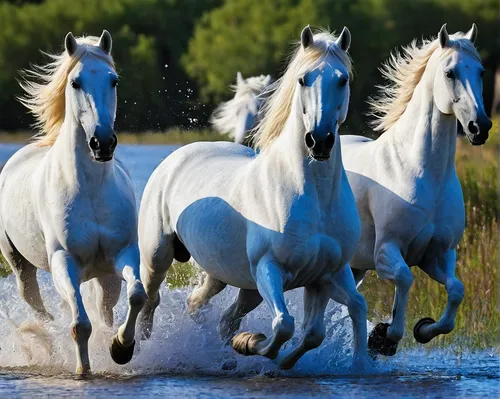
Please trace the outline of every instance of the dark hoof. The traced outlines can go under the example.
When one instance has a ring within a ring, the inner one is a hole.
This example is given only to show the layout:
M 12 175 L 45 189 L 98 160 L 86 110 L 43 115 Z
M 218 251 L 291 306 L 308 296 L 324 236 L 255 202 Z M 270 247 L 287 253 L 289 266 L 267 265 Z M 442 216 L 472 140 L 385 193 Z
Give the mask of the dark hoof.
M 433 319 L 428 317 L 424 318 L 423 318 L 416 323 L 413 330 L 414 337 L 417 342 L 421 344 L 425 344 L 429 342 L 433 338 L 427 338 L 422 335 L 420 330 L 423 326 L 433 324 L 437 322 Z
M 263 334 L 254 334 L 247 332 L 243 332 L 238 334 L 233 338 L 232 342 L 232 346 L 234 350 L 241 354 L 245 356 L 250 356 L 256 353 L 250 349 L 251 346 L 255 346 L 258 342 L 266 340 L 266 336 Z
M 379 354 L 386 356 L 392 356 L 396 354 L 397 350 L 398 342 L 394 341 L 386 337 L 388 327 L 391 325 L 387 323 L 378 323 L 375 327 L 371 332 L 368 341 L 368 346 L 369 352 L 374 359 Z
M 112 342 L 110 346 L 110 352 L 111 356 L 115 363 L 122 365 L 127 364 L 132 359 L 134 351 L 135 341 L 129 346 L 125 346 L 121 344 L 116 336 L 114 336 Z

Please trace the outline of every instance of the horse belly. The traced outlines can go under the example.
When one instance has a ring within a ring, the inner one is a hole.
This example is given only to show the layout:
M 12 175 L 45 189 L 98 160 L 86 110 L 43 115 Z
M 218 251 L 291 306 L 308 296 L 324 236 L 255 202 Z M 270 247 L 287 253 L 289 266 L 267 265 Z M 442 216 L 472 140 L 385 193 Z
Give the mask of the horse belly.
M 196 201 L 183 210 L 177 221 L 175 229 L 176 233 L 197 263 L 210 275 L 225 283 L 240 288 L 253 289 L 257 288 L 251 274 L 246 248 L 247 230 L 245 218 L 226 202 L 216 197 L 209 197 Z

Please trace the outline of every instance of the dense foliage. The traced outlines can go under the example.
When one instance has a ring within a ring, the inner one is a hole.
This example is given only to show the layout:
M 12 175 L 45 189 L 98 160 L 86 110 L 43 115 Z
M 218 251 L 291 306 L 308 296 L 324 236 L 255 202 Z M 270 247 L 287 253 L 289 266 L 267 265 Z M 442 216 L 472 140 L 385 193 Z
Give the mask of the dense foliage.
M 19 70 L 45 61 L 39 50 L 60 51 L 65 33 L 70 30 L 77 35 L 85 33 L 99 35 L 104 27 L 112 33 L 114 40 L 114 54 L 120 73 L 118 129 L 130 131 L 163 130 L 172 126 L 194 126 L 206 123 L 207 116 L 216 102 L 230 95 L 228 88 L 239 69 L 245 76 L 264 73 L 278 77 L 292 41 L 297 39 L 303 25 L 321 26 L 339 30 L 345 25 L 350 28 L 353 36 L 351 52 L 355 68 L 349 120 L 346 126 L 351 130 L 364 131 L 365 98 L 374 93 L 374 86 L 381 81 L 377 68 L 394 47 L 405 44 L 415 37 L 436 35 L 442 23 L 447 22 L 449 31 L 468 30 L 474 20 L 479 26 L 478 44 L 487 70 L 484 80 L 486 104 L 490 104 L 493 91 L 493 77 L 499 55 L 498 0 L 189 0 L 86 0 L 0 1 L 0 130 L 26 129 L 31 119 L 17 102 Z

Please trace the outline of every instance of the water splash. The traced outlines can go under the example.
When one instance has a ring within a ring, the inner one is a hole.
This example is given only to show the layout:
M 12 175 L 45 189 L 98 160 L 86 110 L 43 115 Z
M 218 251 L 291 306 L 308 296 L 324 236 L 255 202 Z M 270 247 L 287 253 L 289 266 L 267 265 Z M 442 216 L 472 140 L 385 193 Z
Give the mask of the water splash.
M 90 296 L 90 284 L 82 284 L 82 291 L 85 305 L 93 326 L 93 331 L 89 344 L 92 370 L 99 376 L 129 376 L 167 374 L 226 376 L 230 377 L 251 376 L 294 377 L 336 375 L 347 375 L 350 371 L 352 352 L 352 324 L 345 307 L 331 302 L 328 306 L 326 314 L 327 331 L 324 343 L 318 348 L 306 354 L 291 371 L 283 371 L 272 361 L 259 356 L 245 357 L 237 354 L 220 340 L 217 328 L 221 313 L 236 299 L 237 289 L 228 288 L 216 297 L 202 310 L 203 323 L 197 323 L 189 317 L 186 307 L 186 300 L 193 287 L 172 290 L 164 286 L 161 291 L 162 301 L 156 313 L 154 330 L 150 340 L 137 342 L 135 355 L 131 362 L 125 366 L 115 365 L 109 354 L 108 346 L 119 325 L 124 321 L 126 313 L 126 296 L 124 287 L 118 304 L 115 308 L 115 327 L 109 328 L 99 319 L 96 304 Z M 37 322 L 27 304 L 19 297 L 13 276 L 0 280 L 0 368 L 51 376 L 71 375 L 75 367 L 75 346 L 69 332 L 71 322 L 70 311 L 63 306 L 48 273 L 39 272 L 40 287 L 48 309 L 55 317 L 55 321 L 44 324 Z M 451 350 L 424 350 L 420 348 L 400 351 L 390 359 L 379 359 L 369 374 L 374 375 L 389 374 L 406 376 L 428 374 L 483 375 L 499 369 L 498 353 L 493 349 L 489 351 L 456 353 Z M 240 330 L 269 334 L 271 327 L 271 315 L 264 303 L 244 319 Z M 300 325 L 303 317 L 302 304 L 302 288 L 285 294 L 289 310 L 296 320 L 296 335 L 287 345 L 296 344 L 301 332 Z
M 116 365 L 109 356 L 108 345 L 119 324 L 124 321 L 126 313 L 126 299 L 124 287 L 118 304 L 115 308 L 115 327 L 109 328 L 99 319 L 95 302 L 90 296 L 89 284 L 82 284 L 82 291 L 85 305 L 93 326 L 93 331 L 89 344 L 92 369 L 95 373 L 108 374 L 132 374 L 181 373 L 235 375 L 254 375 L 259 374 L 282 375 L 302 375 L 343 374 L 348 372 L 351 359 L 352 333 L 351 322 L 344 307 L 330 302 L 326 315 L 327 321 L 327 335 L 323 345 L 305 356 L 292 371 L 284 372 L 272 361 L 258 356 L 244 357 L 237 354 L 220 340 L 217 328 L 221 312 L 229 306 L 237 295 L 237 289 L 228 288 L 214 299 L 202 312 L 203 323 L 197 323 L 189 317 L 186 308 L 186 300 L 193 287 L 171 290 L 164 286 L 161 291 L 162 301 L 156 313 L 154 331 L 150 340 L 137 342 L 133 360 L 126 366 Z M 63 306 L 48 273 L 39 272 L 40 287 L 48 310 L 55 316 L 55 321 L 43 324 L 35 319 L 27 304 L 19 297 L 13 276 L 0 280 L 0 363 L 2 367 L 24 367 L 40 369 L 47 373 L 72 372 L 75 366 L 75 346 L 70 336 L 69 329 L 71 318 L 69 310 Z M 242 321 L 241 331 L 270 333 L 272 319 L 266 305 L 262 305 Z M 296 319 L 296 336 L 288 344 L 295 344 L 300 336 L 300 324 L 302 320 L 302 289 L 286 294 L 287 306 Z

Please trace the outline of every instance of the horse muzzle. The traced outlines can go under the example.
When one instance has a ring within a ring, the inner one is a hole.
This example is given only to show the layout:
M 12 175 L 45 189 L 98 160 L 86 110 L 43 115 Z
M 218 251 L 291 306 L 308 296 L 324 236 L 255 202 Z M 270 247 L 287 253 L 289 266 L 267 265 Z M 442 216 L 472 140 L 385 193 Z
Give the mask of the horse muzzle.
M 305 143 L 309 151 L 310 155 L 314 160 L 319 161 L 328 161 L 331 155 L 331 151 L 335 143 L 335 135 L 329 131 L 326 136 L 327 137 L 322 138 L 314 137 L 314 132 L 308 132 L 305 136 Z
M 92 152 L 94 159 L 98 162 L 107 162 L 112 160 L 114 152 L 118 142 L 117 137 L 114 133 L 108 138 L 104 139 L 100 139 L 96 136 L 92 136 L 88 144 Z
M 469 141 L 473 146 L 481 145 L 485 144 L 489 136 L 489 131 L 492 126 L 492 121 L 488 117 L 484 116 L 483 118 L 479 118 L 475 121 L 470 121 L 467 126 L 464 130 Z

